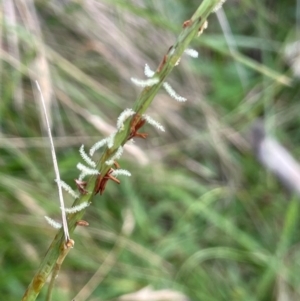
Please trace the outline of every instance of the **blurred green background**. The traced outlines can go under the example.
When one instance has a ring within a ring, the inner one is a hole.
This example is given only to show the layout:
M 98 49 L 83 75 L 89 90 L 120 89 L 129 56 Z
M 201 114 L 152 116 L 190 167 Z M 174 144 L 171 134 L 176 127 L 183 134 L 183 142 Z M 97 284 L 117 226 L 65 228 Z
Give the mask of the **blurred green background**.
M 300 157 L 300 89 L 298 80 L 300 53 L 294 43 L 299 37 L 300 22 L 299 1 L 228 0 L 218 13 L 210 16 L 208 29 L 190 45 L 199 52 L 199 59 L 185 57 L 167 80 L 178 93 L 189 100 L 179 104 L 161 89 L 147 113 L 162 123 L 167 130 L 163 134 L 148 126 L 149 138 L 144 141 L 136 139 L 135 144 L 127 147 L 119 163 L 133 174 L 130 178 L 121 178 L 121 186 L 109 182 L 103 196 L 96 196 L 85 217 L 91 226 L 75 230 L 75 247 L 68 256 L 57 279 L 53 300 L 198 300 L 209 301 L 232 300 L 274 300 L 279 301 L 300 300 L 299 200 L 291 195 L 256 160 L 249 149 L 246 133 L 251 123 L 258 117 L 264 116 L 269 129 L 296 157 Z M 75 166 L 81 160 L 78 150 L 82 143 L 88 148 L 114 130 L 117 117 L 126 108 L 130 108 L 141 89 L 132 85 L 130 77 L 144 78 L 143 69 L 146 62 L 155 70 L 163 56 L 181 31 L 183 21 L 188 20 L 202 1 L 192 0 L 121 0 L 43 1 L 3 0 L 0 9 L 0 81 L 1 85 L 0 118 L 0 230 L 0 253 L 1 257 L 0 282 L 1 301 L 20 300 L 55 234 L 55 230 L 46 223 L 44 215 L 60 220 L 60 213 L 49 144 L 34 80 L 38 79 L 48 106 L 62 179 L 74 187 L 74 180 L 79 173 Z M 66 206 L 72 205 L 72 199 L 65 195 Z M 46 288 L 38 299 L 44 301 Z M 146 299 L 136 292 L 142 290 Z

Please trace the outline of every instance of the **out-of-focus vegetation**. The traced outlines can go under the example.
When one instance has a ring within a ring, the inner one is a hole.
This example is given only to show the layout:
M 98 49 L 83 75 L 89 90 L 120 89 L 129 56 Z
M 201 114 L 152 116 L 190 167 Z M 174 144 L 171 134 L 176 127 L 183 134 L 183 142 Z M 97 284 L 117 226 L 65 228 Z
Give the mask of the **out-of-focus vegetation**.
M 178 103 L 162 90 L 154 101 L 148 113 L 165 125 L 167 131 L 162 134 L 147 126 L 149 137 L 146 141 L 136 140 L 135 145 L 128 147 L 119 163 L 133 174 L 131 178 L 122 178 L 121 186 L 109 183 L 103 196 L 96 196 L 85 217 L 91 226 L 75 230 L 75 246 L 66 259 L 56 283 L 53 300 L 140 300 L 124 296 L 150 286 L 156 291 L 162 290 L 170 300 L 175 300 L 174 292 L 180 292 L 176 300 L 298 300 L 300 296 L 299 200 L 288 193 L 255 159 L 249 150 L 246 133 L 249 126 L 257 117 L 264 116 L 269 129 L 289 148 L 296 157 L 300 155 L 299 84 L 289 67 L 297 68 L 297 51 L 292 59 L 286 60 L 286 50 L 297 38 L 299 22 L 296 3 L 292 1 L 240 1 L 228 0 L 221 11 L 210 17 L 208 29 L 190 45 L 200 53 L 197 60 L 185 56 L 168 80 L 177 92 L 189 100 L 185 103 Z M 81 160 L 78 150 L 82 143 L 89 147 L 113 131 L 117 117 L 126 108 L 131 107 L 140 89 L 130 83 L 130 76 L 142 78 L 145 62 L 154 70 L 181 30 L 183 22 L 191 16 L 201 1 L 118 0 L 114 1 L 18 1 L 9 0 L 1 2 L 0 59 L 1 76 L 0 131 L 1 250 L 0 292 L 3 300 L 20 300 L 56 231 L 45 223 L 44 214 L 59 219 L 60 213 L 48 140 L 41 137 L 46 135 L 38 96 L 34 94 L 33 81 L 38 78 L 51 115 L 61 177 L 72 186 L 77 175 L 76 164 Z M 155 294 L 148 290 L 149 300 L 155 300 Z M 66 194 L 67 207 L 73 203 Z M 38 299 L 44 300 L 45 290 Z

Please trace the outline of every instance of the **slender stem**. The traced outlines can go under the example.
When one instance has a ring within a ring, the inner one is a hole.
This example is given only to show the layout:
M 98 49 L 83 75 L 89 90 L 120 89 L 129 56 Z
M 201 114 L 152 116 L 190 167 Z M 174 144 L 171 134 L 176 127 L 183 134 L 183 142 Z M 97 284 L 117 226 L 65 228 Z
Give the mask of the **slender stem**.
M 49 121 L 44 98 L 40 87 L 38 81 L 36 81 L 37 88 L 39 92 L 41 97 L 41 101 L 46 122 L 50 144 L 53 163 L 56 177 L 56 181 L 58 188 L 60 205 L 61 209 L 62 215 L 63 228 L 66 242 L 70 240 L 69 234 L 68 227 L 65 210 L 64 207 L 64 202 L 63 197 L 62 188 L 60 184 L 61 180 L 60 179 L 60 175 L 56 156 L 54 144 L 53 140 Z
M 220 0 L 204 0 L 198 8 L 190 20 L 190 25 L 184 28 L 174 44 L 167 53 L 167 57 L 165 62 L 161 69 L 154 76 L 159 77 L 159 82 L 153 86 L 144 88 L 134 104 L 133 109 L 137 114 L 142 114 L 146 111 L 160 88 L 163 84 L 166 78 L 173 69 L 179 59 L 193 38 L 197 35 L 199 28 L 203 25 L 207 18 L 212 12 Z M 51 244 L 39 268 L 28 287 L 23 297 L 22 301 L 34 301 L 40 292 L 59 257 L 61 253 L 60 247 L 62 243 L 64 236 L 62 228 L 57 234 Z M 102 174 L 106 174 L 110 167 L 104 163 L 116 152 L 118 148 L 126 143 L 130 130 L 130 118 L 124 124 L 124 128 L 116 134 L 113 147 L 105 149 L 96 167 L 100 172 Z M 72 233 L 76 226 L 76 221 L 80 220 L 84 214 L 85 210 L 68 215 L 68 220 L 69 232 Z M 92 202 L 93 193 L 83 195 L 74 202 L 73 207 L 84 202 Z M 86 190 L 89 191 L 94 191 L 94 189 L 97 177 L 93 176 L 88 180 Z

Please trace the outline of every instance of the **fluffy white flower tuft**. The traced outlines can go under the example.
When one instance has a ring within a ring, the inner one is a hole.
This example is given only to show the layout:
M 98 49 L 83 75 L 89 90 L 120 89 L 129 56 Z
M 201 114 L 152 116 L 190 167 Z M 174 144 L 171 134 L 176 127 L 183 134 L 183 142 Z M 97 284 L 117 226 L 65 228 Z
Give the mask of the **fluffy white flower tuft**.
M 143 118 L 144 120 L 145 118 L 146 122 L 155 127 L 159 130 L 165 132 L 165 130 L 163 126 L 151 117 L 145 114 L 144 113 Z
M 109 149 L 113 147 L 114 143 L 114 139 L 117 132 L 113 132 L 107 139 L 107 145 Z
M 115 160 L 121 159 L 119 158 L 122 156 L 123 152 L 123 148 L 121 145 L 116 152 L 110 159 L 105 162 L 107 166 L 108 165 L 113 165 Z
M 140 87 L 147 87 L 152 86 L 158 83 L 159 81 L 159 79 L 157 78 L 151 78 L 147 80 L 142 80 L 134 78 L 131 78 L 131 81 L 136 85 Z
M 68 213 L 74 213 L 79 212 L 86 208 L 90 205 L 88 202 L 84 202 L 80 204 L 71 208 L 65 208 L 65 212 Z
M 100 172 L 96 169 L 93 169 L 86 166 L 81 163 L 78 163 L 76 167 L 81 171 L 86 175 L 98 175 L 99 173 Z
M 170 96 L 179 102 L 185 102 L 187 99 L 177 94 L 174 90 L 170 85 L 170 84 L 166 82 L 162 84 L 164 88 Z
M 130 177 L 131 175 L 131 174 L 128 170 L 120 169 L 116 169 L 118 170 L 114 170 L 111 174 L 113 176 L 117 176 L 122 175 Z
M 105 138 L 95 143 L 91 148 L 89 152 L 90 156 L 93 156 L 96 151 L 107 144 L 107 142 L 108 138 Z
M 47 216 L 44 216 L 49 225 L 56 229 L 60 229 L 62 226 L 62 224 L 58 222 L 57 222 L 51 218 Z
M 221 8 L 223 4 L 224 4 L 226 0 L 220 0 L 220 2 L 214 7 L 213 11 L 214 13 Z
M 84 149 L 84 145 L 82 145 L 79 150 L 79 152 L 82 158 L 86 163 L 88 165 L 94 168 L 96 167 L 96 163 L 91 159 L 85 151 Z
M 152 70 L 150 68 L 148 64 L 145 64 L 144 73 L 146 77 L 150 78 L 154 76 L 155 72 Z
M 186 54 L 194 58 L 198 58 L 198 52 L 196 50 L 192 49 L 187 49 L 183 52 Z
M 77 198 L 79 197 L 79 194 L 74 191 L 67 183 L 61 180 L 57 181 L 59 180 L 55 180 L 63 189 L 69 193 L 72 197 L 76 199 Z
M 124 110 L 119 116 L 117 120 L 117 128 L 118 130 L 122 130 L 124 125 L 124 122 L 131 116 L 135 114 L 135 113 L 132 109 L 128 108 Z
M 87 175 L 85 172 L 81 172 L 78 178 L 79 181 L 82 181 Z

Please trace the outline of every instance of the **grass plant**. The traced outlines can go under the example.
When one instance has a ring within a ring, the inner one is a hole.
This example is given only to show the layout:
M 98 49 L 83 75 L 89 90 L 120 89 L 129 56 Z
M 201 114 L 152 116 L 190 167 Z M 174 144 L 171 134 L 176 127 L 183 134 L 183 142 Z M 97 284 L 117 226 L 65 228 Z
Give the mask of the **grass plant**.
M 146 288 L 148 298 L 154 300 L 160 291 L 170 300 L 177 298 L 208 301 L 231 300 L 298 300 L 300 295 L 299 262 L 299 200 L 283 188 L 280 183 L 259 164 L 250 151 L 246 133 L 249 126 L 257 117 L 264 116 L 268 128 L 295 156 L 299 158 L 299 87 L 295 69 L 297 54 L 287 60 L 286 50 L 297 38 L 298 11 L 293 1 L 227 1 L 222 12 L 209 16 L 209 26 L 199 38 L 193 37 L 217 1 L 204 1 L 201 10 L 196 12 L 194 25 L 182 29 L 182 23 L 189 19 L 199 5 L 199 1 L 179 1 L 131 0 L 70 2 L 66 1 L 10 1 L 1 3 L 0 58 L 0 131 L 1 248 L 0 294 L 7 301 L 20 300 L 36 270 L 42 277 L 36 291 L 29 289 L 28 300 L 46 300 L 46 289 L 36 296 L 54 267 L 64 241 L 62 232 L 57 233 L 45 222 L 44 215 L 59 221 L 61 212 L 57 200 L 57 189 L 47 140 L 44 120 L 34 82 L 38 78 L 47 105 L 62 179 L 74 189 L 79 173 L 76 164 L 83 161 L 79 151 L 83 144 L 86 155 L 95 142 L 108 137 L 116 130 L 118 117 L 127 107 L 142 115 L 146 113 L 164 127 L 165 133 L 145 124 L 141 131 L 149 133 L 149 138 L 124 145 L 131 130 L 132 115 L 117 127 L 123 129 L 115 137 L 112 148 L 100 148 L 93 155 L 97 170 L 105 175 L 110 166 L 106 164 L 123 144 L 123 156 L 118 160 L 122 169 L 130 171 L 131 177 L 120 176 L 121 186 L 109 181 L 103 195 L 95 195 L 84 216 L 90 227 L 75 227 L 85 210 L 69 214 L 70 234 L 76 245 L 64 260 L 52 293 L 52 300 L 138 300 L 138 292 Z M 159 82 L 143 89 L 132 84 L 131 78 L 148 79 L 143 72 L 146 63 L 155 71 L 172 44 L 174 48 L 160 72 L 153 76 Z M 184 55 L 178 67 L 172 68 L 190 42 L 200 55 L 196 60 Z M 161 86 L 166 80 L 177 94 L 187 99 L 185 103 L 175 102 Z M 81 180 L 88 180 L 86 190 L 93 191 L 97 176 L 87 176 Z M 92 200 L 90 194 L 75 200 L 75 206 Z M 66 208 L 72 208 L 74 199 L 65 192 Z M 54 241 L 45 257 L 45 253 L 54 237 Z

